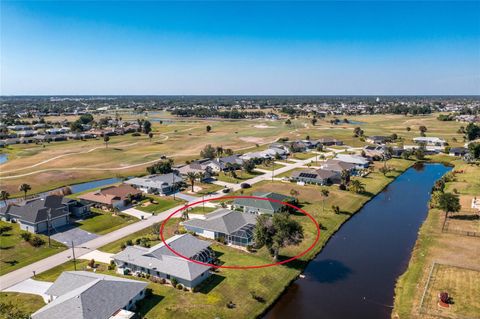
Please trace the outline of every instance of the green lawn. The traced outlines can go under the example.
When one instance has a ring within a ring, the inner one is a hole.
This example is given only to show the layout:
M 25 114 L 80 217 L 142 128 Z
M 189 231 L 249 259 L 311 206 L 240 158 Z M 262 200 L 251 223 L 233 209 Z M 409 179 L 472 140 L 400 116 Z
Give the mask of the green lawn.
M 79 224 L 79 228 L 89 232 L 101 235 L 108 233 L 121 228 L 127 225 L 138 221 L 138 219 L 134 217 L 128 215 L 122 214 L 115 215 L 110 212 L 105 212 L 101 210 L 95 208 L 91 208 L 92 216 L 85 219 L 77 221 L 76 223 Z
M 316 154 L 315 153 L 305 152 L 303 153 L 293 153 L 292 157 L 295 159 L 302 160 L 309 159 L 315 157 Z
M 66 249 L 64 245 L 53 240 L 51 240 L 51 247 L 48 247 L 48 238 L 43 235 L 38 235 L 47 243 L 41 247 L 37 248 L 34 247 L 20 237 L 21 231 L 18 224 L 4 222 L 0 221 L 0 227 L 11 226 L 12 230 L 7 232 L 0 236 L 0 275 L 2 275 L 35 262 L 62 251 Z
M 270 171 L 272 170 L 272 166 L 274 170 L 285 167 L 285 165 L 279 164 L 278 163 L 274 163 L 273 165 L 268 165 L 268 166 L 264 164 L 260 165 L 257 165 L 256 168 L 257 168 Z
M 237 174 L 237 178 L 233 178 L 230 173 L 221 172 L 217 177 L 218 180 L 221 181 L 229 183 L 240 183 L 244 181 L 252 178 L 256 176 L 264 174 L 265 173 L 257 172 L 248 173 L 244 171 L 237 170 L 236 172 Z
M 143 206 L 144 204 L 149 202 L 149 200 L 144 201 L 135 207 L 137 209 L 149 213 L 159 213 L 167 210 L 179 205 L 182 205 L 185 201 L 177 197 L 174 200 L 172 196 L 161 197 L 152 195 L 148 195 L 148 197 L 153 199 L 156 203 L 152 203 L 147 206 Z
M 188 211 L 189 214 L 207 214 L 219 208 L 207 207 L 203 207 L 201 206 L 203 205 L 199 204 L 190 209 Z
M 192 196 L 198 196 L 207 195 L 207 194 L 216 192 L 222 189 L 223 188 L 222 186 L 211 183 L 197 183 L 199 182 L 195 183 L 195 186 L 198 186 L 202 188 L 201 190 L 195 193 L 191 193 L 190 191 L 191 189 L 190 184 L 184 192 L 185 193 Z
M 10 304 L 14 305 L 15 309 L 19 311 L 23 312 L 27 314 L 31 314 L 46 305 L 41 296 L 36 295 L 10 292 L 0 292 L 0 303 L 6 304 Z M 0 319 L 11 319 L 12 317 L 5 313 L 0 313 Z

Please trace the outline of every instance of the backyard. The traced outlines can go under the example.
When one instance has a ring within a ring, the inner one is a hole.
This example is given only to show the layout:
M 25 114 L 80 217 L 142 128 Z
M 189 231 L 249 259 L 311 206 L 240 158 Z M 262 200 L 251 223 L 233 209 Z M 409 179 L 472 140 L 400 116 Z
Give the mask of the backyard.
M 91 208 L 91 216 L 82 220 L 78 220 L 74 223 L 78 224 L 78 227 L 88 232 L 100 235 L 104 235 L 105 234 L 121 228 L 127 225 L 139 221 L 136 218 L 125 214 L 119 213 L 115 215 L 111 212 L 106 212 L 95 208 Z

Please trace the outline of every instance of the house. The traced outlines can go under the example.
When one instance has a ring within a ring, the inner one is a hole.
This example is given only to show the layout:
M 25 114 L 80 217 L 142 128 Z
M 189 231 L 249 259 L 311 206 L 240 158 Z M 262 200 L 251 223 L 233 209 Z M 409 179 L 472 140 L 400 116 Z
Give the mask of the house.
M 341 154 L 337 154 L 335 158 L 336 159 L 345 162 L 350 163 L 355 165 L 357 169 L 364 169 L 369 167 L 370 163 L 367 159 L 361 156 L 357 155 Z
M 28 201 L 23 205 L 11 205 L 0 208 L 0 219 L 6 221 L 19 223 L 20 229 L 34 233 L 43 233 L 70 224 L 70 216 L 69 206 L 63 203 L 63 197 L 56 195 L 50 195 L 43 198 L 39 198 Z
M 233 169 L 240 168 L 244 161 L 244 159 L 238 155 L 232 155 L 230 156 L 213 159 L 209 165 L 215 172 L 218 172 Z
M 274 159 L 278 157 L 283 158 L 285 158 L 288 154 L 288 152 L 281 148 L 269 148 L 267 149 L 262 151 L 256 152 L 251 152 L 243 154 L 241 157 L 242 160 L 252 160 L 256 161 L 259 160 Z
M 112 186 L 104 188 L 84 194 L 78 196 L 78 198 L 92 204 L 100 205 L 104 205 L 110 208 L 116 208 L 120 209 L 125 207 L 128 203 L 129 199 L 141 196 L 142 192 L 131 186 L 126 184 L 122 184 L 118 186 Z
M 62 204 L 66 205 L 69 212 L 74 216 L 78 218 L 83 218 L 86 216 L 90 215 L 90 207 L 93 205 L 86 202 L 72 199 L 65 197 L 63 197 L 62 202 Z
M 321 167 L 324 170 L 332 171 L 340 173 L 344 171 L 348 171 L 351 175 L 355 175 L 357 170 L 356 165 L 351 163 L 346 162 L 335 159 L 329 159 L 322 164 Z
M 117 266 L 117 272 L 121 274 L 134 273 L 143 273 L 161 279 L 169 280 L 170 282 L 174 279 L 183 285 L 188 288 L 193 288 L 202 282 L 210 276 L 210 267 L 187 260 L 176 255 L 162 242 L 150 248 L 138 246 L 128 246 L 121 252 L 113 256 L 113 260 Z M 189 234 L 171 236 L 166 242 L 173 250 L 185 257 L 204 263 L 211 263 L 216 256 L 210 247 L 211 243 L 207 241 L 198 239 Z
M 384 155 L 385 157 L 386 150 L 386 146 L 384 145 L 368 145 L 363 148 L 363 152 L 364 151 L 366 157 L 377 160 L 383 159 Z
M 134 307 L 136 302 L 144 298 L 147 282 L 134 280 L 107 275 L 84 271 L 66 271 L 60 275 L 45 293 L 51 299 L 48 304 L 32 314 L 31 319 L 62 319 L 66 318 L 73 319 L 126 319 L 133 318 L 135 313 L 130 310 Z
M 340 177 L 340 173 L 336 171 L 327 170 L 323 169 L 306 169 L 304 170 L 292 172 L 291 179 L 298 182 L 303 182 L 309 184 L 328 185 L 339 182 L 341 178 Z
M 256 223 L 256 216 L 252 214 L 245 214 L 240 212 L 227 209 L 220 209 L 205 215 L 204 218 L 198 219 L 191 219 L 182 223 L 186 230 L 191 231 L 198 235 L 206 238 L 225 241 L 227 244 L 238 246 L 245 246 L 253 244 L 253 230 Z
M 339 146 L 343 145 L 343 142 L 339 140 L 333 138 L 327 137 L 325 138 L 321 138 L 317 140 L 318 143 L 323 145 L 326 146 L 331 146 L 335 145 Z
M 181 166 L 177 168 L 178 173 L 182 176 L 186 176 L 190 173 L 200 174 L 204 174 L 202 180 L 205 180 L 211 178 L 213 171 L 212 167 L 208 165 L 212 162 L 208 159 L 203 159 L 205 160 L 200 160 L 192 162 L 188 164 Z
M 370 136 L 366 138 L 365 141 L 372 144 L 376 144 L 381 145 L 386 143 L 389 139 L 389 137 L 383 136 Z
M 251 198 L 236 198 L 233 203 L 233 208 L 242 210 L 244 213 L 259 214 L 268 214 L 272 215 L 275 213 L 282 211 L 287 207 L 280 202 L 293 202 L 296 200 L 292 197 L 283 195 L 278 193 L 270 192 L 254 192 L 251 196 L 258 197 L 267 199 L 271 199 L 274 201 Z
M 467 149 L 463 147 L 453 147 L 455 148 L 450 148 L 449 153 L 450 156 L 463 156 L 468 153 L 468 149 Z
M 182 177 L 175 173 L 167 173 L 169 174 L 155 175 L 150 175 L 145 177 L 133 178 L 126 181 L 124 183 L 131 185 L 145 193 L 150 193 L 164 195 L 169 194 L 173 192 L 179 188 L 184 181 Z
M 417 137 L 412 140 L 417 144 L 421 144 L 429 146 L 441 146 L 443 147 L 447 145 L 447 142 L 444 140 L 437 137 Z

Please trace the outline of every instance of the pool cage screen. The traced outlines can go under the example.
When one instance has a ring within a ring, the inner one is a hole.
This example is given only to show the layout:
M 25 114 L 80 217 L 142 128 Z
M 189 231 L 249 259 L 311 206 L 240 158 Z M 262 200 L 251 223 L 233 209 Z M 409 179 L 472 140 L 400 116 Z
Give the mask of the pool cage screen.
M 253 232 L 255 225 L 251 224 L 247 224 L 233 233 L 227 237 L 229 243 L 233 245 L 242 246 L 252 245 L 253 243 Z

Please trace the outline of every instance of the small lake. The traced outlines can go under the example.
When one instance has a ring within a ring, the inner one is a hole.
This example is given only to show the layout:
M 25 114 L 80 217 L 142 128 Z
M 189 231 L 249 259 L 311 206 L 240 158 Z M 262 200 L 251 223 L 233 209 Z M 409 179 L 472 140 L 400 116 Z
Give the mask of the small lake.
M 7 154 L 0 154 L 0 164 L 3 164 L 7 162 L 8 161 L 8 157 Z
M 296 280 L 286 291 L 264 318 L 270 319 L 289 318 L 377 319 L 389 319 L 391 315 L 396 280 L 406 269 L 420 227 L 427 215 L 431 188 L 436 180 L 451 169 L 441 164 L 427 164 L 410 168 L 393 182 L 382 192 L 369 202 L 356 214 L 339 229 L 316 258 L 310 262 L 304 272 L 305 278 Z
M 72 185 L 70 187 L 72 191 L 72 193 L 77 193 L 82 192 L 87 190 L 104 186 L 120 182 L 123 180 L 120 178 L 107 178 L 109 179 L 105 179 L 88 182 Z

